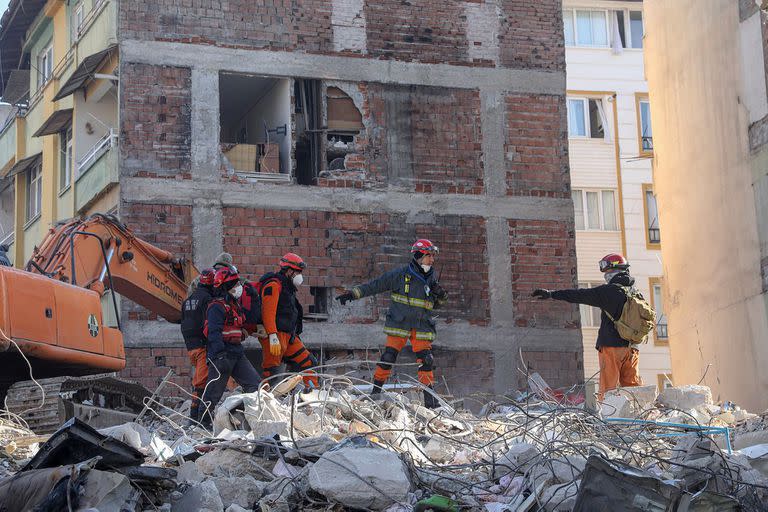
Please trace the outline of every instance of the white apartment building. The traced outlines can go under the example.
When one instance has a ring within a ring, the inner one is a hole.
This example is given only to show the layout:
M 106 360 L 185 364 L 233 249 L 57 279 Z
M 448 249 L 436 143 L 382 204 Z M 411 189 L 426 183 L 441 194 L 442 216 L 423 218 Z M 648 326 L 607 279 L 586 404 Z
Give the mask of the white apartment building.
M 636 278 L 636 286 L 652 304 L 659 315 L 657 329 L 646 344 L 641 345 L 640 372 L 645 384 L 657 383 L 660 387 L 672 381 L 669 347 L 661 290 L 662 270 L 660 244 L 662 243 L 652 179 L 653 146 L 647 83 L 644 78 L 643 51 L 643 6 L 641 1 L 589 0 L 563 0 L 563 14 L 566 49 L 567 89 L 570 167 L 575 213 L 578 277 L 580 287 L 590 287 L 605 283 L 597 263 L 605 254 L 616 252 L 624 254 L 631 264 L 631 274 Z M 593 377 L 599 370 L 595 342 L 600 321 L 600 310 L 581 305 L 585 378 Z

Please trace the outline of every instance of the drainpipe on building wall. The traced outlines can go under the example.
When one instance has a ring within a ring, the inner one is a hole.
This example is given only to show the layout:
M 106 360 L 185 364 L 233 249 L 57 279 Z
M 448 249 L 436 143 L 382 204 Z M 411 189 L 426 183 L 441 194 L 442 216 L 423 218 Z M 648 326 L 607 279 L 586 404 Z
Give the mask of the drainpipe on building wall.
M 616 167 L 617 184 L 620 230 L 621 238 L 622 254 L 628 259 L 625 229 L 625 222 L 623 200 L 623 190 L 619 140 L 618 108 L 617 101 L 617 93 L 613 92 L 609 100 L 613 103 L 614 146 Z

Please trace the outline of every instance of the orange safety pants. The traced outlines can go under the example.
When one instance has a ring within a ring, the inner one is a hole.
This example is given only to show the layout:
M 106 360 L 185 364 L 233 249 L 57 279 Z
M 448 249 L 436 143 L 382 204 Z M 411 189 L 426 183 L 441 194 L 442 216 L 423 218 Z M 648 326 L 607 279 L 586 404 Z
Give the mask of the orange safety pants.
M 383 385 L 391 375 L 392 369 L 392 364 L 394 364 L 398 355 L 409 340 L 413 351 L 417 358 L 419 364 L 418 375 L 418 379 L 421 384 L 431 387 L 434 383 L 433 362 L 431 350 L 432 348 L 432 342 L 428 340 L 421 340 L 416 338 L 416 333 L 415 329 L 411 331 L 409 338 L 388 335 L 386 339 L 385 349 L 378 364 L 374 373 L 374 382 Z
M 623 387 L 638 386 L 642 386 L 642 380 L 639 375 L 638 367 L 639 363 L 639 350 L 629 347 L 608 347 L 604 346 L 599 348 L 599 364 L 600 370 L 598 400 L 602 401 L 604 397 L 605 392 L 610 390 L 615 389 L 619 386 Z
M 189 360 L 193 368 L 192 381 L 193 394 L 190 415 L 191 418 L 196 421 L 198 420 L 200 402 L 208 377 L 208 369 L 206 361 L 207 357 L 207 351 L 205 347 L 202 347 L 188 351 Z
M 292 341 L 290 333 L 282 332 L 277 331 L 277 335 L 280 341 L 281 347 L 281 354 L 277 356 L 272 355 L 270 351 L 270 346 L 268 337 L 262 338 L 258 338 L 262 348 L 262 375 L 265 380 L 276 373 L 283 362 L 290 362 L 301 368 L 305 387 L 311 384 L 318 388 L 320 387 L 316 373 L 311 368 L 317 365 L 317 360 L 306 348 L 298 335 L 294 336 Z

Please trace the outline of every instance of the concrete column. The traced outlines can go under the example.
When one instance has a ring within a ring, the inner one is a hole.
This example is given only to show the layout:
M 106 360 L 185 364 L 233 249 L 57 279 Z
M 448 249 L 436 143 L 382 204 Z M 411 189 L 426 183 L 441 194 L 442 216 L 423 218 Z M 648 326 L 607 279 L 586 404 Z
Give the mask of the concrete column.
M 219 77 L 218 70 L 193 68 L 191 76 L 191 96 L 192 100 L 191 121 L 191 169 L 193 180 L 214 181 L 219 179 L 219 169 L 220 153 L 219 146 L 220 126 L 219 103 Z
M 193 257 L 194 264 L 201 270 L 211 265 L 223 250 L 223 209 L 220 201 L 216 199 L 195 198 L 192 207 L 192 223 Z

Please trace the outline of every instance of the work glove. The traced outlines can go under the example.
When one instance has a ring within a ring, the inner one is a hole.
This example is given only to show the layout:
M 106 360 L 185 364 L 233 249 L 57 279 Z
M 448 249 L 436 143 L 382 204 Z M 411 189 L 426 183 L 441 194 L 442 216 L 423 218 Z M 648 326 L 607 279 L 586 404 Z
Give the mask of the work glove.
M 281 346 L 280 341 L 276 333 L 269 334 L 270 353 L 273 356 L 279 357 L 281 354 Z
M 245 340 L 250 336 L 250 334 L 245 328 L 241 329 L 242 335 L 242 339 Z
M 268 336 L 268 335 L 265 328 L 263 324 L 258 324 L 256 329 L 255 334 L 257 338 L 264 338 Z
M 353 292 L 349 290 L 345 290 L 342 294 L 335 297 L 335 300 L 339 301 L 342 304 L 340 305 L 344 305 L 348 302 L 355 300 L 355 296 Z
M 437 299 L 441 301 L 447 299 L 448 294 L 445 290 L 439 283 L 435 283 L 432 287 L 430 293 Z
M 532 292 L 531 296 L 534 297 L 541 299 L 548 299 L 552 298 L 552 291 L 545 289 L 537 289 Z

